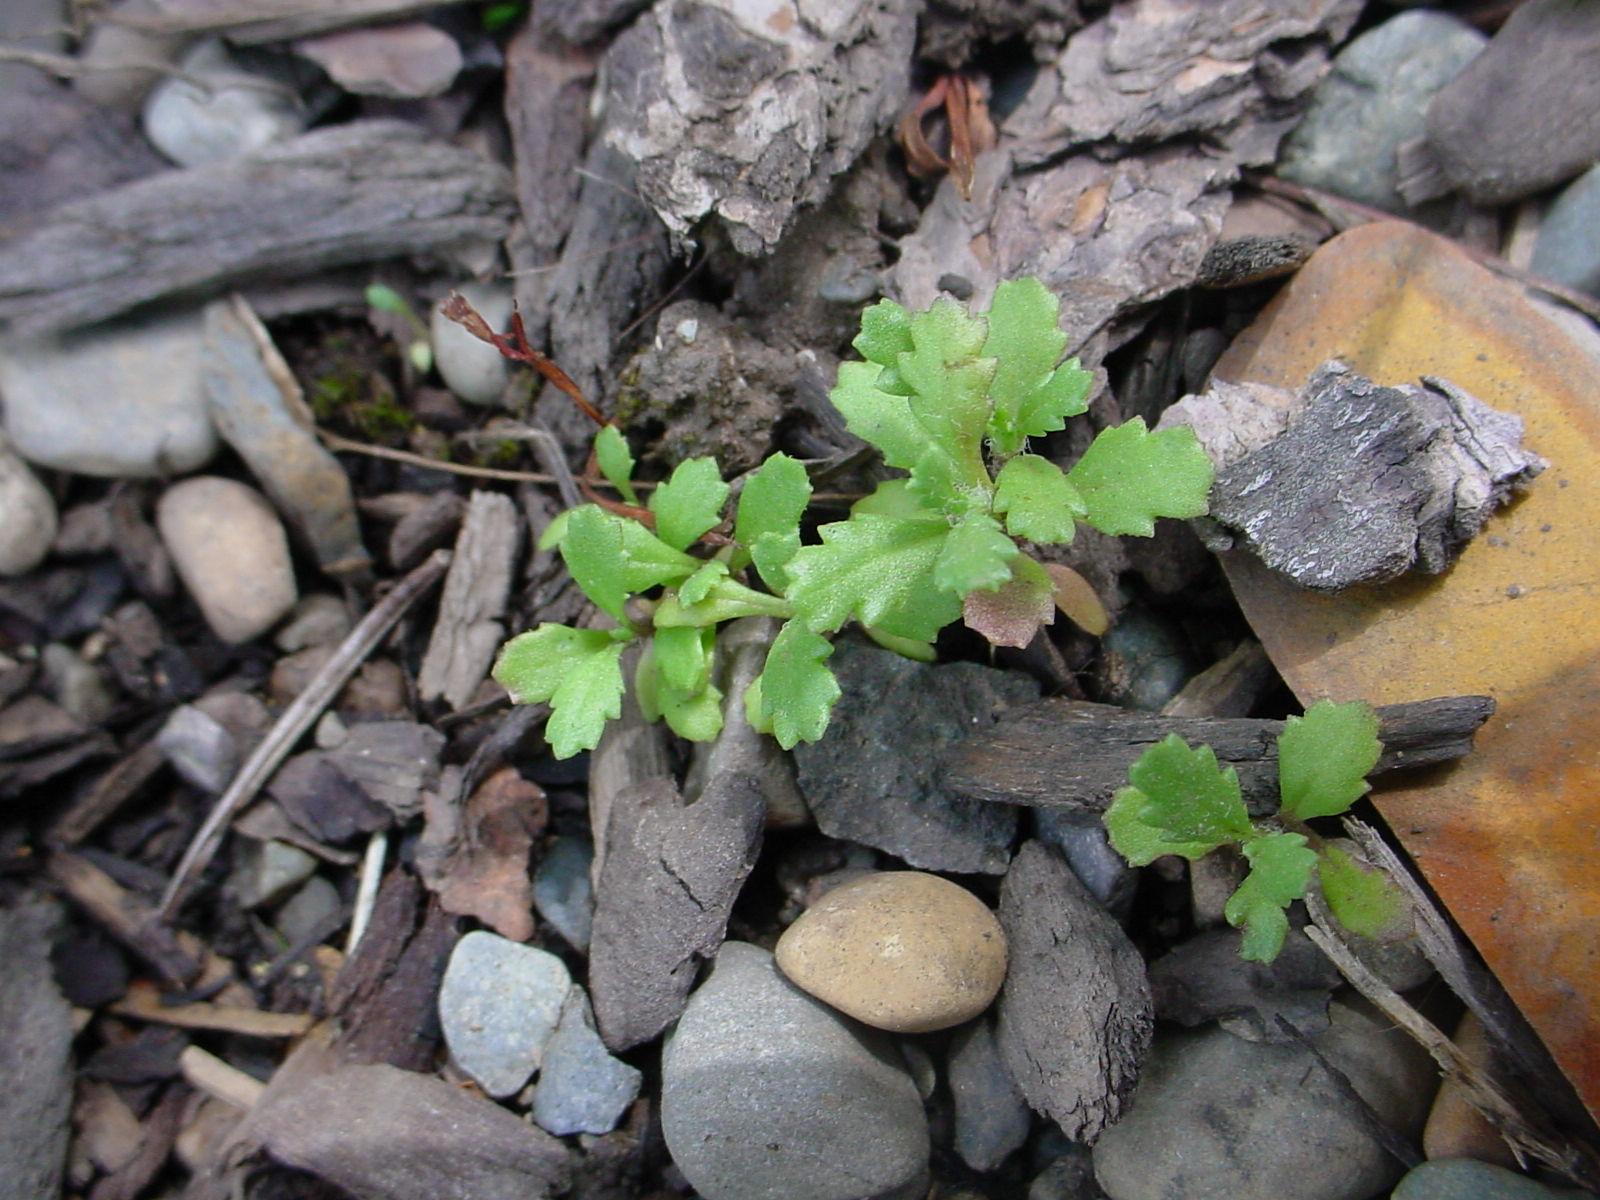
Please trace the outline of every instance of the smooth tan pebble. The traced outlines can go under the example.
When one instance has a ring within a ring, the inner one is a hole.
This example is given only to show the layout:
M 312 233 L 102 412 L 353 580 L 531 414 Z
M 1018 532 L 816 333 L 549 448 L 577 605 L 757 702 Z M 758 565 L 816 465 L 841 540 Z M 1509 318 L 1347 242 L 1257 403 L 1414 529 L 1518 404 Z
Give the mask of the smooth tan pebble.
M 838 886 L 801 915 L 778 940 L 775 955 L 779 968 L 798 987 L 846 1014 L 875 1027 L 896 1032 L 924 1032 L 951 1027 L 977 1016 L 990 1004 L 1004 980 L 1007 958 L 1006 938 L 996 917 L 975 895 L 941 877 L 917 871 L 875 873 Z

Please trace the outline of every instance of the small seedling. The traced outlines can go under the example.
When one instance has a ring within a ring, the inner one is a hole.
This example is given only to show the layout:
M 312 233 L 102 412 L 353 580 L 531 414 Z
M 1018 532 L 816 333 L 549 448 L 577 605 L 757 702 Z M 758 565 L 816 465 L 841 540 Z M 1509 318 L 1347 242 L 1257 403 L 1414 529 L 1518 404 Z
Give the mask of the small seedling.
M 403 296 L 390 287 L 380 284 L 371 284 L 365 290 L 365 298 L 369 307 L 376 311 L 400 316 L 412 330 L 413 337 L 407 346 L 407 358 L 419 374 L 426 375 L 433 367 L 433 352 L 427 326 Z
M 820 544 L 802 544 L 802 523 L 812 489 L 802 463 L 776 453 L 745 479 L 730 530 L 723 520 L 730 488 L 712 458 L 687 459 L 641 506 L 632 478 L 634 461 L 622 433 L 608 424 L 596 436 L 593 461 L 624 502 L 584 504 L 553 521 L 540 544 L 558 547 L 579 587 L 617 624 L 612 630 L 583 630 L 548 624 L 511 639 L 494 672 L 515 701 L 551 703 L 547 737 L 558 758 L 595 746 L 607 720 L 621 714 L 623 646 L 645 640 L 634 683 L 641 708 L 690 740 L 708 740 L 721 730 L 723 697 L 711 679 L 716 625 L 754 614 L 784 619 L 761 674 L 744 696 L 747 718 L 786 748 L 822 737 L 840 689 L 825 662 L 834 649 L 827 637 L 854 620 L 878 643 L 910 657 L 931 661 L 938 632 L 959 619 L 997 644 L 1023 645 L 1052 617 L 1057 597 L 1051 574 L 1024 547 L 1071 541 L 1079 520 L 1109 534 L 1151 535 L 1155 518 L 1203 515 L 1213 474 L 1210 461 L 1188 428 L 1150 432 L 1140 418 L 1101 432 L 1069 472 L 1028 449 L 1028 441 L 1058 430 L 1086 409 L 1092 377 L 1064 353 L 1058 300 L 1035 278 L 1001 284 L 987 313 L 973 316 L 946 299 L 916 314 L 886 299 L 867 309 L 854 345 L 865 361 L 843 362 L 830 398 L 852 432 L 879 450 L 889 466 L 906 472 L 854 504 L 847 519 L 820 526 Z
M 1340 923 L 1355 934 L 1374 938 L 1390 931 L 1403 909 L 1401 894 L 1382 871 L 1363 867 L 1338 847 L 1327 844 L 1305 823 L 1342 813 L 1370 789 L 1366 779 L 1382 753 L 1374 711 L 1362 703 L 1336 704 L 1325 699 L 1288 723 L 1278 740 L 1280 807 L 1274 817 L 1253 823 L 1245 809 L 1235 768 L 1220 768 L 1210 746 L 1191 747 L 1174 733 L 1145 752 L 1129 769 L 1130 786 L 1119 789 L 1103 818 L 1113 847 L 1136 867 L 1167 854 L 1195 860 L 1225 845 L 1239 845 L 1251 870 L 1226 903 L 1224 916 L 1234 927 L 1244 926 L 1241 957 L 1271 963 L 1281 951 L 1288 928 L 1287 906 L 1305 896 L 1315 869 L 1328 907 Z

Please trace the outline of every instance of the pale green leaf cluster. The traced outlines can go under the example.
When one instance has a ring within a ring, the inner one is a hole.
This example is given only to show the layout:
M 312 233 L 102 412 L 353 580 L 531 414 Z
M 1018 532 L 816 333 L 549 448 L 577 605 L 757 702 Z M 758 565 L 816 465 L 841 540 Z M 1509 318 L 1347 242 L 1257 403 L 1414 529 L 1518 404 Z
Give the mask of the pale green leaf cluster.
M 1249 865 L 1249 873 L 1224 906 L 1225 919 L 1244 930 L 1242 958 L 1269 963 L 1279 954 L 1289 927 L 1285 909 L 1305 895 L 1315 870 L 1330 911 L 1347 929 L 1364 936 L 1375 936 L 1393 924 L 1402 904 L 1397 889 L 1383 872 L 1363 867 L 1335 846 L 1324 845 L 1304 827 L 1305 820 L 1340 814 L 1369 789 L 1366 779 L 1382 754 L 1375 713 L 1363 703 L 1336 704 L 1325 699 L 1288 723 L 1278 740 L 1280 807 L 1274 822 L 1252 822 L 1244 805 L 1234 768 L 1220 768 L 1210 746 L 1190 747 L 1174 733 L 1148 750 L 1129 768 L 1130 785 L 1119 790 L 1103 818 L 1113 847 L 1136 867 L 1168 854 L 1194 860 L 1224 845 L 1239 845 Z
M 1078 465 L 1066 471 L 1027 446 L 1085 411 L 1092 377 L 1064 354 L 1058 300 L 1035 278 L 1000 284 L 988 312 L 974 315 L 948 300 L 916 313 L 887 300 L 866 309 L 855 345 L 864 361 L 842 363 L 831 399 L 853 431 L 904 473 L 855 504 L 846 520 L 822 525 L 813 544 L 802 544 L 801 523 L 812 493 L 803 464 L 777 453 L 744 480 L 729 529 L 725 515 L 730 489 L 711 458 L 685 460 L 649 497 L 647 514 L 640 510 L 632 455 L 620 431 L 607 426 L 595 439 L 595 463 L 632 512 L 588 503 L 552 521 L 540 544 L 559 549 L 576 582 L 617 628 L 603 632 L 544 626 L 507 643 L 495 674 L 516 700 L 551 704 L 550 741 L 559 758 L 594 746 L 605 721 L 620 712 L 622 648 L 642 641 L 634 682 L 641 709 L 691 740 L 714 737 L 723 725 L 723 698 L 715 681 L 715 626 L 740 616 L 763 615 L 786 620 L 744 705 L 748 721 L 787 748 L 822 737 L 839 690 L 828 665 L 831 635 L 853 620 L 881 645 L 929 661 L 940 630 L 964 617 L 1016 645 L 1050 617 L 1050 579 L 1023 545 L 1070 542 L 1080 520 L 1109 532 L 1151 533 L 1155 518 L 1203 515 L 1212 476 L 1210 461 L 1187 428 L 1152 433 L 1138 420 L 1100 434 Z M 711 553 L 696 547 L 715 530 Z

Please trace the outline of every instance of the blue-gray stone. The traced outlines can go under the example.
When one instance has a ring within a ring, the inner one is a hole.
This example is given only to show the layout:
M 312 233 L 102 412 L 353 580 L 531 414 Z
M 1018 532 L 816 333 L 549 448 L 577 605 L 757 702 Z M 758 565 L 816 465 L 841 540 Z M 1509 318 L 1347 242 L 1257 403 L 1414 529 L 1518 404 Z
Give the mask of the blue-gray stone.
M 454 949 L 441 986 L 438 1003 L 441 1026 L 453 1060 L 492 1097 L 501 1098 L 518 1092 L 541 1064 L 546 1046 L 556 1027 L 572 981 L 564 963 L 554 955 L 484 931 L 475 931 L 462 938 Z
M 1180 629 L 1170 621 L 1144 609 L 1134 608 L 1123 613 L 1101 642 L 1101 657 L 1098 667 L 1099 682 L 1106 702 L 1143 711 L 1158 711 L 1179 691 L 1196 670 L 1194 659 Z
M 1535 273 L 1572 288 L 1600 295 L 1600 165 L 1596 165 L 1569 185 L 1558 195 L 1545 215 L 1536 242 L 1531 267 Z
M 1391 1194 L 1391 1200 L 1558 1200 L 1589 1195 L 1580 1191 L 1550 1187 L 1502 1167 L 1467 1159 L 1444 1159 L 1424 1162 L 1406 1174 Z
M 72 1101 L 72 1013 L 55 980 L 50 961 L 51 944 L 58 936 L 62 914 L 53 902 L 31 900 L 0 912 L 0 1008 L 8 1034 L 0 1048 L 0 1078 L 5 1080 L 0 1099 L 0 1200 L 25 1200 L 60 1195 L 70 1129 L 69 1118 Z
M 745 942 L 724 943 L 709 979 L 693 994 L 663 1050 L 661 1120 L 668 1149 L 689 1184 L 707 1200 L 859 1200 L 925 1195 L 929 1134 L 918 1090 L 888 1038 L 844 1017 L 784 979 L 768 952 Z
M 0 347 L 0 391 L 4 396 L 4 427 L 19 455 L 37 465 L 87 475 L 111 477 L 163 477 L 187 474 L 206 464 L 216 452 L 217 442 L 202 390 L 200 368 L 201 321 L 195 310 L 150 313 L 73 332 L 15 342 Z
M 1481 52 L 1488 39 L 1461 20 L 1437 11 L 1417 10 L 1400 13 L 1349 43 L 1335 58 L 1331 71 L 1316 88 L 1303 119 L 1288 138 L 1277 170 L 1284 177 L 1393 212 L 1404 213 L 1408 208 L 1396 189 L 1396 151 L 1401 144 L 1425 135 L 1425 117 L 1431 97 Z
M 559 1135 L 580 1133 L 601 1134 L 611 1131 L 640 1091 L 642 1072 L 610 1055 L 599 1037 L 588 997 L 580 985 L 574 985 L 569 993 L 555 1031 L 545 1047 L 543 1063 L 533 1095 L 531 1113 L 533 1120 L 548 1132 Z
M 820 829 L 830 837 L 871 845 L 923 870 L 997 874 L 1006 870 L 1019 819 L 1014 807 L 956 796 L 940 780 L 940 765 L 958 741 L 993 724 L 1004 708 L 1038 697 L 1038 685 L 1027 676 L 968 663 L 929 665 L 853 639 L 840 638 L 829 664 L 842 688 L 825 736 L 814 744 L 802 743 L 793 750 L 800 787 Z
M 1247 1042 L 1215 1027 L 1202 1032 L 1159 1035 L 1124 1118 L 1106 1130 L 1092 1150 L 1098 1183 L 1112 1200 L 1282 1200 L 1368 1200 L 1399 1180 L 1401 1166 L 1369 1132 L 1359 1109 L 1330 1079 L 1306 1047 Z M 1313 1039 L 1318 1051 L 1342 1071 L 1379 1120 L 1411 1138 L 1421 1133 L 1437 1077 L 1429 1055 L 1374 1010 L 1334 1001 L 1331 1026 Z
M 964 1162 L 977 1171 L 992 1171 L 1025 1142 L 1032 1127 L 1032 1114 L 1002 1058 L 989 1019 L 980 1018 L 959 1029 L 949 1043 L 948 1079 L 954 1106 L 955 1126 L 954 1147 Z
M 552 843 L 536 868 L 533 881 L 534 906 L 539 916 L 573 947 L 581 951 L 588 951 L 593 921 L 594 901 L 590 872 L 594 851 L 589 839 L 573 836 L 561 836 Z

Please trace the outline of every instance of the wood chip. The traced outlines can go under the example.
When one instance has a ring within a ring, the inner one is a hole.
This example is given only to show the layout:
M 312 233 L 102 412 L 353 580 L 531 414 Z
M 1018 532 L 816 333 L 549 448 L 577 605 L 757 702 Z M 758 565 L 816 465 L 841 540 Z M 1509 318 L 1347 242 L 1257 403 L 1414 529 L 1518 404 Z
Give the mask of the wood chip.
M 20 334 L 38 334 L 101 320 L 170 294 L 212 292 L 241 282 L 296 277 L 341 265 L 430 253 L 449 254 L 469 243 L 497 243 L 507 235 L 513 202 L 509 173 L 470 151 L 429 138 L 412 124 L 374 120 L 319 129 L 244 158 L 183 170 L 173 170 L 53 209 L 40 223 L 0 241 L 0 318 Z
M 223 1031 L 257 1038 L 274 1039 L 300 1036 L 311 1028 L 315 1020 L 308 1014 L 270 1012 L 206 1003 L 166 1004 L 157 988 L 135 981 L 122 999 L 110 1005 L 108 1011 L 119 1016 L 182 1028 Z
M 1284 722 L 1243 718 L 1167 717 L 1085 702 L 1053 698 L 1009 708 L 992 728 L 972 733 L 945 763 L 944 782 L 958 795 L 1011 804 L 1101 812 L 1109 805 L 1116 789 L 1126 785 L 1128 768 L 1150 746 L 1174 732 L 1191 744 L 1204 743 L 1214 748 L 1220 765 L 1236 767 L 1247 807 L 1257 816 L 1277 810 L 1277 739 Z M 1495 710 L 1492 698 L 1471 696 L 1443 698 L 1377 708 L 1384 751 L 1374 774 L 1457 759 L 1470 751 L 1473 735 Z
M 506 635 L 501 619 L 505 612 L 517 550 L 522 537 L 521 522 L 511 498 L 497 493 L 476 490 L 471 496 L 441 598 L 439 613 L 418 677 L 418 690 L 423 700 L 444 699 L 454 710 L 468 705 L 483 681 Z

